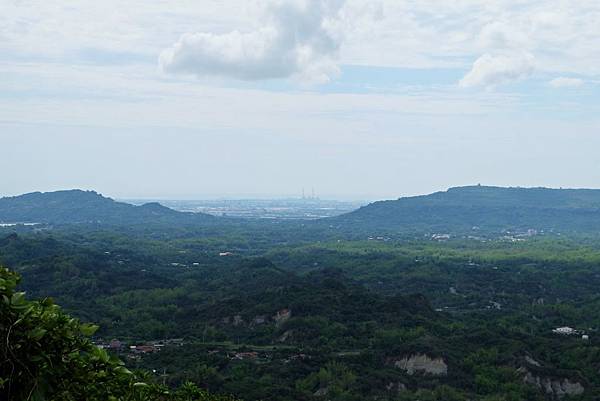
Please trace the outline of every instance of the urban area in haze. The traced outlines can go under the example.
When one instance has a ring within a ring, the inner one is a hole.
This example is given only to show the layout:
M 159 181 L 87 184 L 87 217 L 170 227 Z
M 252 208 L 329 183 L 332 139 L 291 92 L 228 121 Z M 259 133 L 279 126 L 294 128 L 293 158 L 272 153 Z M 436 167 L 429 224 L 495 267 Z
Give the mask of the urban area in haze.
M 165 206 L 181 212 L 199 212 L 217 216 L 256 219 L 305 219 L 309 220 L 336 216 L 350 212 L 369 203 L 368 201 L 348 201 L 319 199 L 313 188 L 308 196 L 303 189 L 302 197 L 274 199 L 217 199 L 195 200 L 169 200 L 135 199 L 123 200 L 126 202 L 139 205 L 154 201 L 159 202 Z

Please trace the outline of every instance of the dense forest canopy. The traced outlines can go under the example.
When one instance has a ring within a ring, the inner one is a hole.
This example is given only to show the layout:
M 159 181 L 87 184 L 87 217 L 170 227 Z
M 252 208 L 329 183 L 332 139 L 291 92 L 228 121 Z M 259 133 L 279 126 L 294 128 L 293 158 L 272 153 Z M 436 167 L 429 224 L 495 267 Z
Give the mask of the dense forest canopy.
M 330 399 L 361 399 L 373 397 L 388 399 L 483 399 L 544 399 L 565 391 L 586 390 L 572 399 L 594 399 L 598 394 L 597 371 L 600 367 L 596 330 L 600 325 L 598 288 L 600 251 L 593 246 L 569 240 L 489 243 L 421 241 L 417 242 L 351 241 L 292 246 L 273 245 L 262 257 L 218 256 L 218 248 L 184 239 L 163 243 L 124 235 L 92 232 L 72 234 L 67 232 L 9 235 L 0 240 L 0 259 L 26 278 L 20 287 L 36 297 L 54 296 L 71 314 L 100 325 L 93 341 L 104 346 L 117 338 L 124 346 L 112 351 L 123 358 L 130 369 L 144 368 L 174 387 L 190 381 L 210 391 L 233 394 L 245 399 L 318 399 L 328 392 Z M 159 352 L 133 353 L 126 347 L 182 338 L 183 345 L 162 347 Z M 446 374 L 409 373 L 401 367 L 408 364 L 446 367 Z M 570 326 L 590 337 L 556 335 L 552 329 Z M 549 393 L 524 381 L 528 376 L 559 388 Z
M 367 228 L 387 232 L 403 231 L 414 232 L 440 231 L 446 233 L 470 233 L 474 235 L 492 232 L 534 230 L 538 232 L 546 232 L 596 233 L 600 218 L 600 190 L 576 189 L 520 188 L 509 188 L 477 186 L 455 188 L 429 195 L 403 198 L 393 200 L 376 202 L 349 214 L 332 219 L 342 227 Z
M 425 210 L 420 226 L 411 223 L 378 236 L 380 209 L 371 218 L 348 225 L 354 214 L 314 222 L 251 221 L 210 217 L 178 224 L 164 216 L 189 216 L 151 204 L 158 214 L 132 223 L 121 214 L 138 213 L 133 205 L 118 206 L 111 224 L 77 219 L 70 223 L 0 227 L 0 263 L 12 270 L 2 270 L 3 312 L 3 359 L 1 385 L 19 399 L 35 395 L 39 399 L 93 399 L 212 399 L 226 393 L 245 400 L 573 400 L 600 399 L 600 294 L 600 250 L 593 229 L 546 233 L 537 225 L 524 229 L 474 229 L 468 224 L 453 224 L 469 214 L 445 217 L 455 207 L 466 207 L 477 215 L 484 209 L 492 222 L 512 207 L 529 220 L 541 216 L 536 210 L 552 211 L 554 222 L 562 225 L 563 211 L 594 213 L 596 192 L 508 189 L 469 187 L 423 197 L 367 206 L 355 214 L 383 208 L 391 219 Z M 77 193 L 94 201 L 86 206 L 75 201 L 72 215 L 97 216 L 96 200 L 112 209 L 116 204 L 93 193 Z M 47 215 L 69 213 L 63 194 Z M 434 218 L 451 225 L 451 231 L 432 231 Z M 78 371 L 70 385 L 61 372 Z M 404 204 L 419 203 L 417 210 Z M 41 213 L 38 202 L 31 209 Z M 51 299 L 64 307 L 63 313 Z

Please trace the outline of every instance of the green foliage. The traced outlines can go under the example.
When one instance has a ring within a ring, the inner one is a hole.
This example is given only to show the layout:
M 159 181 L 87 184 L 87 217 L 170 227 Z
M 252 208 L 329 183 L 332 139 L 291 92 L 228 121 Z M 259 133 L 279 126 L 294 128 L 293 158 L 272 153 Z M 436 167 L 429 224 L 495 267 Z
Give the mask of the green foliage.
M 0 238 L 0 262 L 9 263 L 26 279 L 20 287 L 37 298 L 53 295 L 66 311 L 83 320 L 100 324 L 94 340 L 118 338 L 130 346 L 164 338 L 185 337 L 185 347 L 167 346 L 155 354 L 133 355 L 126 350 L 119 355 L 135 373 L 133 381 L 143 382 L 124 396 L 137 397 L 173 397 L 185 382 L 193 382 L 212 392 L 233 394 L 248 400 L 381 399 L 385 400 L 547 400 L 539 388 L 524 383 L 524 369 L 541 378 L 568 378 L 585 386 L 585 394 L 572 400 L 599 400 L 600 348 L 597 341 L 600 275 L 600 253 L 595 243 L 570 240 L 531 239 L 516 243 L 457 240 L 439 244 L 431 241 L 340 241 L 281 246 L 279 236 L 269 233 L 260 248 L 251 248 L 258 242 L 224 231 L 213 237 L 180 237 L 156 230 L 157 241 L 143 234 L 126 235 L 116 231 L 71 230 Z M 441 358 L 449 365 L 447 376 L 434 376 L 418 372 L 411 376 L 393 363 L 401 358 L 419 353 Z M 586 343 L 579 337 L 558 337 L 550 329 L 566 325 L 587 331 L 592 339 Z M 245 244 L 243 255 L 264 254 L 267 258 L 218 257 L 218 250 Z M 288 319 L 277 322 L 274 317 L 284 308 L 293 311 Z M 48 334 L 34 329 L 30 334 L 42 342 Z M 140 375 L 137 369 L 156 370 L 158 374 Z M 80 325 L 82 330 L 89 334 L 94 327 Z M 541 363 L 539 367 L 528 362 L 527 356 Z M 254 353 L 253 357 L 237 357 L 238 353 Z M 152 383 L 158 378 L 167 388 Z M 291 238 L 289 227 L 281 230 Z M 491 301 L 501 304 L 498 310 Z
M 14 197 L 0 198 L 0 221 L 63 224 L 117 225 L 159 223 L 170 223 L 189 224 L 206 223 L 213 220 L 212 216 L 200 213 L 194 214 L 176 212 L 157 203 L 149 203 L 141 206 L 137 206 L 112 200 L 93 191 L 68 190 L 44 193 L 36 192 Z
M 331 362 L 322 367 L 318 372 L 312 373 L 304 379 L 298 381 L 296 386 L 299 391 L 307 396 L 314 394 L 333 401 L 342 400 L 348 400 L 353 399 L 352 394 L 352 388 L 355 383 L 357 378 L 355 374 L 344 365 L 338 362 Z
M 377 234 L 420 233 L 445 232 L 443 233 L 482 235 L 507 231 L 526 231 L 530 229 L 597 235 L 597 228 L 600 221 L 600 190 L 571 190 L 539 188 L 509 188 L 477 186 L 451 188 L 447 191 L 434 193 L 429 195 L 403 198 L 376 202 L 345 215 L 328 220 L 327 223 L 335 225 L 336 229 L 343 232 L 368 232 Z
M 214 397 L 189 382 L 172 393 L 163 387 L 138 381 L 135 375 L 116 357 L 93 345 L 87 337 L 93 334 L 98 327 L 94 325 L 84 324 L 66 314 L 48 298 L 41 301 L 28 301 L 23 292 L 17 292 L 15 288 L 19 280 L 18 275 L 4 268 L 0 268 L 0 369 L 0 389 L 4 400 L 45 400 L 68 401 L 87 400 L 92 401 L 125 400 L 230 400 L 226 397 Z

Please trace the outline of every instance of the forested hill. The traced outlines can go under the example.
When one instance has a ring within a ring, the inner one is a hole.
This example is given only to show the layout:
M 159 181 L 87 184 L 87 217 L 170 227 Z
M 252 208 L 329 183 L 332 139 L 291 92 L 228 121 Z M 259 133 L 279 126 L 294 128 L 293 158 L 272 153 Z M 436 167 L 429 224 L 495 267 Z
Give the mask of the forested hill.
M 312 239 L 345 233 L 357 236 L 392 233 L 459 234 L 463 235 L 498 234 L 508 232 L 512 234 L 529 233 L 600 234 L 600 190 L 584 189 L 510 188 L 480 186 L 469 186 L 453 188 L 428 195 L 402 198 L 394 200 L 376 202 L 347 214 L 306 224 L 302 232 Z M 186 213 L 173 210 L 156 203 L 150 203 L 139 206 L 118 202 L 92 191 L 69 190 L 45 193 L 36 192 L 19 196 L 0 198 L 0 223 L 37 223 L 58 225 L 81 224 L 141 226 L 156 224 L 162 227 L 175 227 L 188 226 L 194 229 L 217 225 L 221 227 L 229 226 L 232 221 L 200 213 Z M 236 224 L 243 229 L 273 229 L 273 224 L 261 222 L 252 223 L 246 220 L 236 220 Z
M 212 220 L 212 216 L 204 214 L 181 213 L 163 206 L 157 203 L 150 203 L 139 206 L 119 202 L 101 195 L 93 191 L 70 190 L 51 192 L 36 192 L 13 197 L 5 197 L 0 199 L 0 223 L 33 223 L 66 224 L 88 223 L 101 224 L 144 224 L 154 222 L 166 223 L 171 222 L 192 222 Z
M 352 212 L 330 220 L 338 223 L 341 227 L 358 229 L 362 228 L 401 231 L 451 232 L 460 232 L 478 230 L 486 231 L 521 230 L 542 230 L 560 232 L 596 233 L 600 231 L 600 190 L 584 189 L 511 188 L 481 186 L 454 187 L 444 192 L 437 192 L 429 195 L 401 198 L 397 200 L 375 202 Z

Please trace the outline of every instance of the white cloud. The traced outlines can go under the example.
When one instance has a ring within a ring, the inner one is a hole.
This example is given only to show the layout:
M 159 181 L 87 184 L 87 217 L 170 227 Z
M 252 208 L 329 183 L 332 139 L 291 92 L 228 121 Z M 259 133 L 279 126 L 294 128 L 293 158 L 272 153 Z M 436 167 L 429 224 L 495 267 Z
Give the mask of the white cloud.
M 535 61 L 532 55 L 524 53 L 525 54 L 505 54 L 497 55 L 485 54 L 476 60 L 471 70 L 464 76 L 460 82 L 460 87 L 476 87 L 480 86 L 489 88 L 523 79 L 529 77 L 533 72 L 535 68 Z
M 327 29 L 340 43 L 338 33 L 342 30 L 345 37 L 338 54 L 327 58 L 327 65 L 353 64 L 416 68 L 470 68 L 466 62 L 486 53 L 495 54 L 499 51 L 517 51 L 535 54 L 537 70 L 560 76 L 598 76 L 600 72 L 600 48 L 596 42 L 600 31 L 600 3 L 596 0 L 582 0 L 566 7 L 564 0 L 457 0 L 445 2 L 437 0 L 347 0 L 338 16 L 335 11 L 325 15 Z M 66 64 L 79 63 L 94 64 L 97 60 L 94 48 L 104 55 L 112 54 L 116 60 L 145 57 L 154 60 L 162 50 L 171 46 L 185 33 L 202 32 L 220 36 L 230 32 L 253 33 L 273 24 L 267 7 L 267 20 L 261 20 L 256 5 L 270 0 L 174 0 L 149 2 L 145 0 L 105 0 L 96 3 L 85 0 L 70 0 L 67 5 L 54 1 L 2 0 L 0 4 L 0 61 L 10 60 L 31 61 L 44 59 Z M 315 4 L 325 4 L 327 0 L 303 0 Z M 299 0 L 289 0 L 284 3 L 299 4 Z
M 164 72 L 194 74 L 199 76 L 216 75 L 245 80 L 254 80 L 295 77 L 304 81 L 325 82 L 338 73 L 337 57 L 341 42 L 338 17 L 345 0 L 273 0 L 266 5 L 264 15 L 264 26 L 249 32 L 232 31 L 228 33 L 218 34 L 204 32 L 184 34 L 177 43 L 162 52 L 159 61 Z
M 549 85 L 554 88 L 573 88 L 582 86 L 585 82 L 584 80 L 577 78 L 563 77 L 559 77 L 554 79 L 549 82 Z

